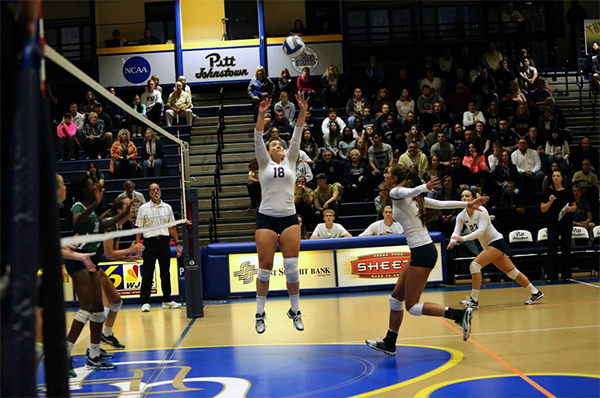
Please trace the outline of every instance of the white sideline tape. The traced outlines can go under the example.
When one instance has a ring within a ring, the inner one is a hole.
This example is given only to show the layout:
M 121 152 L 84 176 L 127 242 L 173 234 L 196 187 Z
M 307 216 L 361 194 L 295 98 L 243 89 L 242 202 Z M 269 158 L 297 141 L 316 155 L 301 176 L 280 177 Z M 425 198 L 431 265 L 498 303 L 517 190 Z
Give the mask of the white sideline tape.
M 161 228 L 167 228 L 182 224 L 188 223 L 188 219 L 182 219 L 176 221 L 151 227 L 130 229 L 130 230 L 115 231 L 102 234 L 81 235 L 62 238 L 60 242 L 61 247 L 76 245 L 80 245 L 86 243 L 101 242 L 119 238 L 149 232 Z
M 600 286 L 588 283 L 574 279 L 569 279 L 570 281 L 578 283 L 584 285 L 596 288 L 600 288 Z

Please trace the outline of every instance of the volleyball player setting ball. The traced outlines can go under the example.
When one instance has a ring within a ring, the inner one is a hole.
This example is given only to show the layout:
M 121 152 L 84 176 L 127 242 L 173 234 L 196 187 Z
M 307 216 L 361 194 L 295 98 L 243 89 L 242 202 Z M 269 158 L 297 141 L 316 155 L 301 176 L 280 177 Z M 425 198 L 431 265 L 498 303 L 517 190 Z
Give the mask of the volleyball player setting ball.
M 266 318 L 265 305 L 274 256 L 278 243 L 282 252 L 286 274 L 287 289 L 290 297 L 291 307 L 287 313 L 295 328 L 300 331 L 304 330 L 299 304 L 299 280 L 298 257 L 300 248 L 301 232 L 294 203 L 294 188 L 296 176 L 296 164 L 299 154 L 300 143 L 308 106 L 304 96 L 296 94 L 296 98 L 300 111 L 287 154 L 279 141 L 272 141 L 266 149 L 262 136 L 265 114 L 270 110 L 271 98 L 263 100 L 260 105 L 254 135 L 255 155 L 259 165 L 259 177 L 262 200 L 258 211 L 255 238 L 259 262 L 259 268 L 257 278 L 257 309 L 255 317 L 255 330 L 260 334 L 266 331 Z
M 482 281 L 481 269 L 491 263 L 495 265 L 507 275 L 529 291 L 531 295 L 530 299 L 525 301 L 525 305 L 531 305 L 543 298 L 544 294 L 535 287 L 524 274 L 520 273 L 507 255 L 508 248 L 502 235 L 495 229 L 490 220 L 489 214 L 485 208 L 477 212 L 468 207 L 458 215 L 456 221 L 456 226 L 449 244 L 448 249 L 460 242 L 478 239 L 484 249 L 474 260 L 470 265 L 470 272 L 472 276 L 472 289 L 471 296 L 460 302 L 463 306 L 477 309 L 480 289 Z M 474 200 L 473 193 L 469 190 L 464 190 L 461 196 L 462 201 L 470 202 Z M 464 236 L 459 235 L 465 225 L 470 233 Z
M 419 302 L 420 296 L 423 291 L 430 273 L 438 260 L 438 252 L 431 239 L 425 225 L 430 217 L 426 209 L 470 208 L 477 211 L 480 206 L 488 201 L 488 197 L 481 197 L 470 202 L 452 201 L 440 201 L 428 198 L 425 195 L 439 186 L 441 181 L 436 177 L 423 185 L 414 167 L 407 168 L 398 164 L 393 164 L 384 175 L 385 186 L 390 190 L 390 197 L 393 201 L 393 211 L 394 219 L 402 225 L 411 254 L 411 262 L 403 270 L 389 299 L 390 310 L 389 323 L 389 329 L 385 338 L 378 340 L 366 340 L 366 344 L 373 349 L 393 356 L 396 351 L 396 342 L 403 317 L 404 305 L 411 315 L 416 316 L 424 315 L 448 318 L 453 320 L 463 329 L 463 340 L 467 341 L 470 334 L 473 308 L 459 309 L 451 308 L 428 302 L 424 303 Z

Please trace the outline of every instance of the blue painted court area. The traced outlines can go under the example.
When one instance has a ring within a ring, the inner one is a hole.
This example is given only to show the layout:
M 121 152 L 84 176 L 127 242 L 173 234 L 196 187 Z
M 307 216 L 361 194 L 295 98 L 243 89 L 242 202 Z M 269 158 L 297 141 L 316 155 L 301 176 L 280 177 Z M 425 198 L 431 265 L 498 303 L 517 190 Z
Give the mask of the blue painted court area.
M 447 382 L 430 387 L 420 392 L 416 397 L 423 398 L 427 397 L 434 398 L 448 397 L 499 398 L 526 397 L 547 397 L 541 391 L 517 375 L 506 375 Z M 600 377 L 595 375 L 558 374 L 542 375 L 526 375 L 529 379 L 556 397 L 600 397 Z
M 83 356 L 75 356 L 75 365 L 78 378 L 70 380 L 72 396 L 99 396 L 108 397 L 124 395 L 150 394 L 154 396 L 213 397 L 221 393 L 226 396 L 269 397 L 299 396 L 324 397 L 346 397 L 369 392 L 400 384 L 405 385 L 429 377 L 455 365 L 463 358 L 460 352 L 443 348 L 414 346 L 399 346 L 397 355 L 390 357 L 374 351 L 361 344 L 346 344 L 342 345 L 284 345 L 192 348 L 127 352 L 115 352 L 115 359 L 109 360 L 117 365 L 116 370 L 92 372 L 84 368 L 85 360 Z M 42 381 L 43 369 L 39 368 L 38 381 Z M 43 384 L 39 384 L 39 394 L 43 395 Z

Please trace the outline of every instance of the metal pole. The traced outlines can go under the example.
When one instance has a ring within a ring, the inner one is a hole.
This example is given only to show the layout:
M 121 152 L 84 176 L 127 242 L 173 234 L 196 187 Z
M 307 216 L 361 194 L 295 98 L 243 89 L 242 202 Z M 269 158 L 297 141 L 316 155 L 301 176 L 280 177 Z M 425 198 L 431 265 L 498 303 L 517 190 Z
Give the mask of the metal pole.
M 191 221 L 189 224 L 183 226 L 183 239 L 185 243 L 183 255 L 186 297 L 186 302 L 187 318 L 193 318 L 204 317 L 203 304 L 203 292 L 199 237 L 198 193 L 197 188 L 193 188 L 187 191 L 187 219 Z

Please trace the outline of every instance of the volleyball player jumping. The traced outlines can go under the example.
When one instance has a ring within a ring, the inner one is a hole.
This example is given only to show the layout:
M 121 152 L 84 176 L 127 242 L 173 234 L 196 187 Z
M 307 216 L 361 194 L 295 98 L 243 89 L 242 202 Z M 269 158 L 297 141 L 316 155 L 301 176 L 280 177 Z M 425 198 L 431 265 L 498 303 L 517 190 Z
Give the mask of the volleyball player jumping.
M 487 201 L 487 197 L 479 198 L 471 202 L 445 201 L 438 201 L 424 196 L 441 184 L 437 177 L 422 185 L 416 169 L 412 167 L 408 168 L 398 164 L 393 164 L 384 175 L 384 183 L 390 190 L 390 197 L 393 201 L 393 210 L 394 218 L 402 225 L 411 254 L 411 262 L 403 270 L 389 299 L 390 308 L 389 329 L 385 338 L 378 340 L 366 340 L 366 344 L 373 349 L 392 355 L 396 353 L 396 342 L 403 317 L 404 305 L 411 315 L 418 316 L 424 315 L 442 317 L 452 319 L 462 328 L 464 342 L 469 338 L 473 308 L 455 309 L 428 302 L 424 303 L 419 302 L 428 278 L 438 259 L 438 252 L 425 226 L 428 216 L 426 209 L 470 208 L 476 210 Z
M 485 208 L 481 208 L 477 213 L 471 208 L 467 208 L 458 215 L 456 221 L 456 226 L 449 244 L 448 249 L 460 242 L 478 239 L 484 250 L 470 263 L 470 272 L 472 276 L 472 289 L 471 296 L 460 302 L 463 306 L 477 309 L 480 289 L 482 282 L 481 269 L 491 263 L 495 265 L 508 276 L 530 292 L 531 296 L 529 300 L 525 301 L 525 305 L 531 305 L 543 298 L 544 294 L 535 287 L 523 273 L 518 270 L 507 255 L 508 248 L 502 235 L 495 228 L 490 221 L 489 214 Z M 474 200 L 473 193 L 469 190 L 464 190 L 461 196 L 462 201 L 470 202 Z M 463 226 L 467 227 L 470 233 L 464 236 L 460 236 Z
M 255 238 L 259 262 L 259 268 L 257 278 L 257 309 L 255 317 L 255 330 L 260 334 L 266 331 L 266 313 L 264 309 L 269 287 L 269 281 L 273 264 L 274 255 L 279 244 L 284 260 L 284 267 L 286 271 L 286 280 L 291 306 L 287 313 L 295 328 L 300 331 L 304 330 L 299 304 L 299 278 L 298 259 L 301 237 L 301 232 L 294 203 L 294 190 L 296 175 L 296 162 L 299 155 L 300 142 L 308 106 L 304 96 L 295 94 L 300 111 L 287 154 L 279 141 L 272 141 L 267 149 L 262 138 L 265 114 L 270 110 L 271 99 L 265 99 L 260 104 L 254 133 L 255 153 L 259 166 L 259 179 L 261 188 L 262 200 L 258 211 Z

